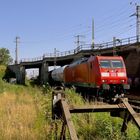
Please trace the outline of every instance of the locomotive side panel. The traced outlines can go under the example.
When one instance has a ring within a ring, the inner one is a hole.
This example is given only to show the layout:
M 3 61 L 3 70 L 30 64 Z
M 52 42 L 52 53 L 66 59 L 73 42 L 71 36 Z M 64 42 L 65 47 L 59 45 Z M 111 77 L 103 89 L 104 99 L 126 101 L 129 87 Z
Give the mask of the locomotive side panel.
M 92 87 L 97 88 L 98 88 L 100 84 L 101 78 L 99 67 L 99 66 L 96 56 L 91 56 L 89 59 L 88 64 L 89 70 L 88 74 L 89 72 L 89 83 L 92 84 Z
M 83 64 L 79 64 L 75 66 L 71 67 L 66 67 L 64 71 L 64 78 L 65 84 L 72 84 L 78 86 L 84 86 L 88 81 L 89 77 L 88 72 L 88 68 L 87 63 L 81 63 Z
M 66 67 L 64 71 L 65 83 L 66 84 L 72 84 L 78 86 L 88 87 L 93 88 L 99 88 L 99 81 L 101 81 L 101 77 L 100 74 L 98 60 L 97 62 L 96 56 L 92 56 L 87 63 L 87 60 L 86 62 L 82 62 L 79 64 L 74 65 Z

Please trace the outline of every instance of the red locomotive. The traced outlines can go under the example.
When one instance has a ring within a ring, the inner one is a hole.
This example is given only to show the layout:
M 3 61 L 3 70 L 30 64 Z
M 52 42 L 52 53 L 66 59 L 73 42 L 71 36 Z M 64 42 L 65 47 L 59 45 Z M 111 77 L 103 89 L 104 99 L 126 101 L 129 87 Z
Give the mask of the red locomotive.
M 101 96 L 109 98 L 121 96 L 129 89 L 129 86 L 127 82 L 127 77 L 125 65 L 122 57 L 118 56 L 92 56 L 89 58 L 83 58 L 71 64 L 66 67 L 59 68 L 58 72 L 59 70 L 63 68 L 63 70 L 61 70 L 61 73 L 58 73 L 57 70 L 55 70 L 57 73 L 57 77 L 59 77 L 58 74 L 63 75 L 63 81 L 65 85 L 73 85 L 77 87 L 83 87 L 87 88 L 92 89 L 93 92 L 92 93 L 97 96 Z M 62 77 L 61 80 L 62 82 Z

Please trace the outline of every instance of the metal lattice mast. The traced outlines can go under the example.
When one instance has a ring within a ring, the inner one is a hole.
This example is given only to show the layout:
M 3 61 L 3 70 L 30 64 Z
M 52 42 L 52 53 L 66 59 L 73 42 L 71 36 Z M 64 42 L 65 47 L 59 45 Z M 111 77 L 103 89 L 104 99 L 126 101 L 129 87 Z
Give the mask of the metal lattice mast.
M 137 38 L 137 42 L 140 42 L 140 6 L 137 6 L 136 9 L 136 13 L 137 23 L 136 32 Z
M 18 44 L 20 43 L 19 40 L 20 39 L 17 35 L 15 42 L 16 43 L 15 54 L 15 64 L 18 64 Z
M 54 49 L 54 69 L 56 69 L 56 55 L 57 51 L 55 47 Z
M 92 19 L 92 48 L 94 48 L 94 19 Z

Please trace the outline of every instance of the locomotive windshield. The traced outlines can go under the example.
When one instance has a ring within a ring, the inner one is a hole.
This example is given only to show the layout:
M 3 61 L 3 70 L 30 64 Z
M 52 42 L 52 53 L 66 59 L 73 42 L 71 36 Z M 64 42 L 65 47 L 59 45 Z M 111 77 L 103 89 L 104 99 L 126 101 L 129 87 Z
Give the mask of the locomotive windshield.
M 100 66 L 103 68 L 110 68 L 111 66 L 110 60 L 100 60 Z
M 123 68 L 123 64 L 121 60 L 112 60 L 112 66 L 115 68 Z
M 100 60 L 100 67 L 105 68 L 123 68 L 123 64 L 121 60 Z

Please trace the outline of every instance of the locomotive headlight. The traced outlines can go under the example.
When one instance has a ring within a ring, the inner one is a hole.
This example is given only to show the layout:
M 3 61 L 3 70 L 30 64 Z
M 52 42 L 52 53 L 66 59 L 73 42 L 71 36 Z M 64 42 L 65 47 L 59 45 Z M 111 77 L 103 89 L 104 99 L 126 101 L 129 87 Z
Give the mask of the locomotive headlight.
M 106 80 L 102 80 L 103 84 L 105 81 Z
M 108 81 L 106 80 L 102 80 L 102 83 L 106 83 Z
M 126 81 L 124 80 L 120 80 L 121 83 L 124 83 Z

